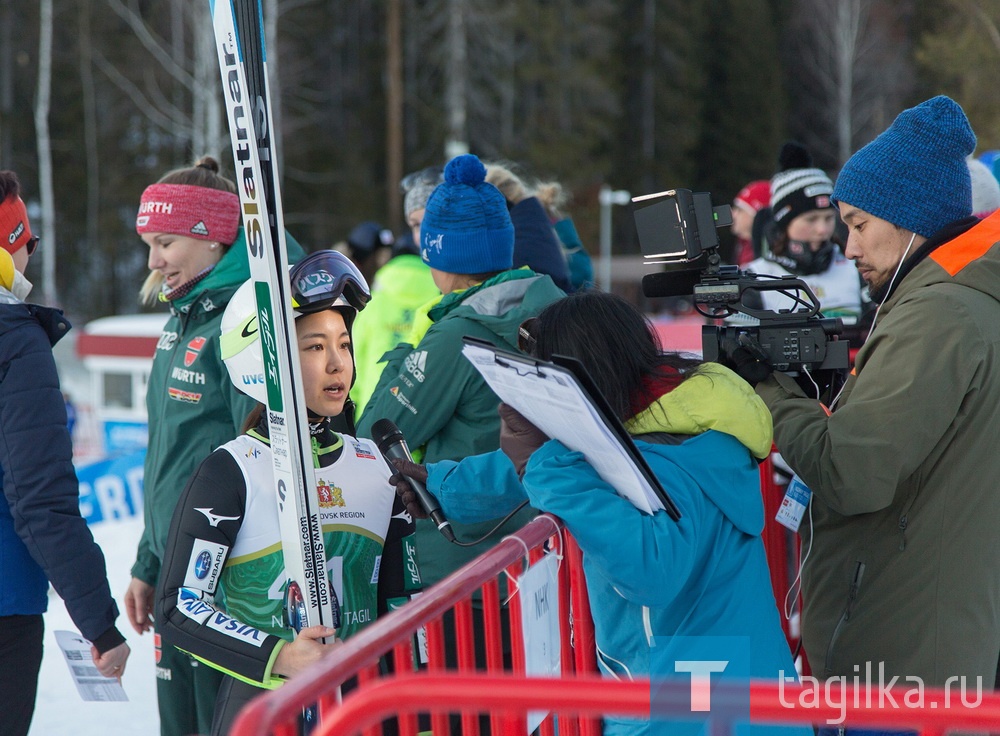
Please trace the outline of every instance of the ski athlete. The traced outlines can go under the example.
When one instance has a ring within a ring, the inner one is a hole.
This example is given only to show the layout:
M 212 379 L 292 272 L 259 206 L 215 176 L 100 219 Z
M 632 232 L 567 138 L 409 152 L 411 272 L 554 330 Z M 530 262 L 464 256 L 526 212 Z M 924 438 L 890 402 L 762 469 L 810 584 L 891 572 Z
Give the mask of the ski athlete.
M 287 589 L 265 404 L 266 392 L 252 279 L 239 288 L 222 317 L 221 352 L 233 383 L 260 403 L 247 418 L 243 434 L 211 453 L 190 479 L 175 512 L 168 537 L 158 595 L 159 619 L 178 647 L 227 675 L 217 701 L 211 734 L 226 734 L 241 707 L 264 688 L 275 688 L 388 610 L 399 607 L 422 587 L 413 543 L 414 521 L 387 481 L 394 473 L 372 441 L 334 432 L 329 422 L 342 411 L 355 377 L 350 327 L 370 296 L 364 277 L 344 255 L 329 250 L 313 253 L 290 270 L 297 339 L 330 582 L 340 609 L 340 627 L 311 626 L 294 633 L 295 617 L 285 604 Z
M 222 675 L 179 652 L 153 619 L 155 596 L 169 524 L 186 481 L 210 452 L 236 435 L 255 401 L 232 386 L 217 349 L 222 313 L 237 289 L 251 275 L 247 232 L 242 225 L 237 183 L 220 173 L 220 163 L 206 154 L 192 165 L 171 170 L 143 190 L 136 217 L 136 231 L 147 251 L 149 273 L 139 294 L 143 304 L 168 306 L 170 314 L 156 347 L 146 390 L 149 435 L 143 475 L 143 528 L 124 601 L 125 614 L 136 634 L 153 633 L 160 736 L 183 736 L 208 732 Z M 286 232 L 286 242 L 290 263 L 305 257 L 304 249 Z

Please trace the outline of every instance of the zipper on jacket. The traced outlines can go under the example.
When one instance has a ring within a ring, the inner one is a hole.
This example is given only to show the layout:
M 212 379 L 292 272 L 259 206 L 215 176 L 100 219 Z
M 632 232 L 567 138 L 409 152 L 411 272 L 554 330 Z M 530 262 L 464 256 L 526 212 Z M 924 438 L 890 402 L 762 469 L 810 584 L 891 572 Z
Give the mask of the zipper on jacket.
M 853 606 L 858 594 L 865 569 L 865 563 L 858 561 L 856 567 L 854 577 L 849 589 L 849 593 L 847 602 L 845 609 L 836 626 L 831 636 L 826 656 L 825 665 L 825 674 L 832 674 L 832 662 L 835 645 L 843 626 L 850 618 Z
M 916 491 L 913 496 L 908 500 L 902 509 L 898 519 L 897 525 L 900 535 L 899 551 L 904 551 L 906 547 L 906 533 L 909 523 L 909 513 L 916 500 Z

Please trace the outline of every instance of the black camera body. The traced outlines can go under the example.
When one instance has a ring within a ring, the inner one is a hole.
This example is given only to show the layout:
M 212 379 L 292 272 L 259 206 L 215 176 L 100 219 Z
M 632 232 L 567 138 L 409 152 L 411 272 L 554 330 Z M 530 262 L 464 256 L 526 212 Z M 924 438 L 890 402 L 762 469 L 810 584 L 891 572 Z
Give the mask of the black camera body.
M 779 371 L 846 370 L 849 366 L 849 343 L 839 338 L 843 331 L 842 320 L 822 318 L 818 300 L 805 282 L 795 277 L 760 275 L 720 263 L 717 228 L 733 224 L 729 205 L 713 207 L 709 194 L 679 189 L 633 198 L 633 214 L 645 263 L 664 264 L 663 271 L 643 276 L 642 287 L 646 297 L 692 296 L 696 311 L 710 319 L 729 319 L 730 324 L 704 326 L 702 332 L 703 358 L 708 361 L 732 364 L 734 352 L 740 347 Z M 776 311 L 764 308 L 762 294 L 769 291 L 779 292 L 793 301 L 793 307 Z

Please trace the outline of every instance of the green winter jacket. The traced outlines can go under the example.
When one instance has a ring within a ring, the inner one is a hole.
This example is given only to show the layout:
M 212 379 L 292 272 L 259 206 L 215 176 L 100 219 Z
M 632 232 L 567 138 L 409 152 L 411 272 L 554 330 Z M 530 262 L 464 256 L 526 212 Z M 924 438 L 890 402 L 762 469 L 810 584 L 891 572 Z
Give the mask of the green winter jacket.
M 440 292 L 434 282 L 429 268 L 417 254 L 402 254 L 391 259 L 375 273 L 372 286 L 372 299 L 363 311 L 358 314 L 352 329 L 356 381 L 350 393 L 360 415 L 376 386 L 382 369 L 381 357 L 409 336 L 417 309 L 433 298 L 440 296 Z
M 1000 512 L 1000 453 L 997 442 L 1000 414 L 1000 222 L 999 213 L 968 229 L 967 221 L 917 250 L 915 267 L 905 263 L 898 286 L 882 306 L 874 332 L 856 357 L 856 365 L 832 416 L 816 401 L 806 399 L 791 378 L 778 374 L 758 385 L 757 391 L 773 413 L 776 443 L 783 457 L 813 491 L 813 532 L 806 517 L 802 524 L 803 550 L 810 549 L 803 571 L 803 642 L 814 675 L 864 678 L 868 662 L 876 678 L 882 662 L 886 681 L 897 675 L 901 692 L 908 688 L 905 677 L 921 677 L 925 685 L 944 686 L 949 677 L 963 677 L 971 690 L 981 675 L 984 688 L 992 690 L 1000 645 L 1000 534 L 996 531 Z
M 433 323 L 417 346 L 403 343 L 385 355 L 387 364 L 358 425 L 358 436 L 369 437 L 374 422 L 387 417 L 398 426 L 410 447 L 424 449 L 423 461 L 455 460 L 499 449 L 499 400 L 462 352 L 462 336 L 479 337 L 507 350 L 516 350 L 518 327 L 523 321 L 538 314 L 546 306 L 565 295 L 549 278 L 525 268 L 507 271 L 471 289 L 446 295 L 428 314 Z M 502 536 L 526 523 L 536 513 L 525 508 L 516 518 L 482 544 L 462 549 L 447 542 L 428 519 L 417 523 L 417 541 L 425 583 L 432 584 L 495 544 Z M 467 525 L 452 524 L 460 540 L 476 539 L 494 527 L 495 521 Z
M 171 314 L 157 345 L 146 393 L 149 433 L 144 469 L 144 529 L 131 575 L 151 585 L 156 585 L 173 511 L 187 482 L 202 461 L 216 448 L 237 436 L 247 415 L 257 402 L 235 388 L 219 355 L 219 338 L 222 315 L 236 289 L 250 277 L 244 230 L 240 228 L 237 239 L 213 270 L 187 295 L 170 303 Z M 286 232 L 290 261 L 295 262 L 305 256 L 301 246 Z

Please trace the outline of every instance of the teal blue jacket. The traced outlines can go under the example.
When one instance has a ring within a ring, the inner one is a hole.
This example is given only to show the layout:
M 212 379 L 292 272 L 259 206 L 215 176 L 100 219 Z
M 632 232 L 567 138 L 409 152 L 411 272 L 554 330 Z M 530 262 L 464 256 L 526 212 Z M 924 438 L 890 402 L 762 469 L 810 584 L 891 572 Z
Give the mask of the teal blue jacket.
M 497 514 L 527 499 L 533 508 L 561 517 L 581 548 L 595 631 L 599 667 L 609 677 L 626 678 L 665 674 L 661 654 L 674 637 L 742 637 L 746 648 L 734 653 L 733 661 L 742 660 L 745 675 L 759 678 L 796 677 L 772 591 L 762 538 L 764 511 L 756 459 L 766 456 L 771 445 L 771 420 L 766 408 L 745 382 L 718 364 L 705 364 L 699 372 L 625 423 L 639 450 L 681 511 L 681 519 L 675 523 L 662 510 L 651 516 L 636 509 L 597 474 L 581 454 L 552 439 L 531 455 L 521 484 L 511 462 L 499 451 L 453 463 L 429 464 L 428 487 L 451 519 L 474 519 L 480 514 Z M 606 718 L 604 734 L 633 735 L 649 732 L 648 723 Z M 641 435 L 657 431 L 689 436 L 677 445 L 644 442 Z M 805 729 L 774 729 L 774 733 L 812 733 Z M 756 727 L 739 733 L 767 734 L 771 729 Z

